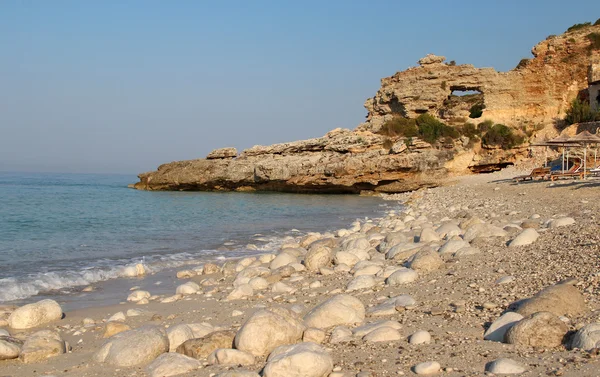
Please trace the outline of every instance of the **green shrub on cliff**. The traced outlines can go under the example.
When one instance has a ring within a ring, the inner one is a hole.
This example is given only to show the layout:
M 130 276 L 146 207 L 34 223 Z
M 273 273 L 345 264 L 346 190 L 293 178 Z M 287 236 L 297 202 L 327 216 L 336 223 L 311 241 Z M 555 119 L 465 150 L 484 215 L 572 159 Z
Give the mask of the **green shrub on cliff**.
M 482 140 L 482 144 L 489 146 L 498 146 L 504 149 L 509 149 L 513 148 L 518 145 L 522 144 L 526 139 L 522 136 L 518 135 L 510 128 L 502 124 L 495 124 L 483 135 Z
M 571 102 L 571 106 L 566 112 L 565 122 L 569 125 L 577 123 L 589 122 L 593 121 L 600 120 L 600 113 L 592 109 L 587 101 L 581 101 L 578 97 Z
M 419 132 L 420 138 L 427 142 L 432 143 L 436 142 L 439 138 L 448 138 L 455 139 L 459 137 L 458 131 L 454 128 L 446 125 L 431 115 L 427 113 L 419 115 L 416 120 Z
M 386 121 L 383 125 L 381 129 L 378 133 L 386 136 L 395 137 L 399 136 L 404 137 L 413 137 L 418 136 L 418 130 L 416 122 L 414 119 L 407 118 L 401 117 L 394 117 L 393 119 Z
M 600 26 L 600 17 L 598 20 L 597 19 L 593 25 L 596 26 Z
M 482 115 L 485 108 L 485 104 L 482 102 L 481 102 L 474 104 L 470 109 L 469 119 L 470 118 L 474 119 L 476 118 L 480 118 Z
M 591 22 L 583 22 L 585 23 L 581 23 L 575 24 L 568 28 L 566 32 L 570 32 L 582 29 L 588 27 L 592 25 Z
M 477 126 L 472 123 L 467 122 L 460 126 L 458 130 L 460 134 L 469 138 L 472 139 L 481 137 L 481 132 L 477 127 Z

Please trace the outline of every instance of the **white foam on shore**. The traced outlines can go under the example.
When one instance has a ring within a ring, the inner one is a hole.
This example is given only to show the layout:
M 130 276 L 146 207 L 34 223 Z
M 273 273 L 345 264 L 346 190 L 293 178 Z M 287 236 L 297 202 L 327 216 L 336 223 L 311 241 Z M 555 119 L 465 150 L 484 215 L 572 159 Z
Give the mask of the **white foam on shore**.
M 204 250 L 196 252 L 185 252 L 167 255 L 157 255 L 140 259 L 101 260 L 95 261 L 95 265 L 57 272 L 43 272 L 21 277 L 12 277 L 0 279 L 0 303 L 25 299 L 43 293 L 58 291 L 66 291 L 104 281 L 120 278 L 130 278 L 131 268 L 140 263 L 144 265 L 147 274 L 153 274 L 165 269 L 182 267 L 188 265 L 198 265 L 211 261 L 228 259 L 250 254 L 274 253 L 285 243 L 300 239 L 305 233 L 294 229 L 275 235 L 267 236 L 257 233 L 250 242 L 257 242 L 243 245 L 237 242 L 231 241 L 222 243 L 231 250 Z M 363 223 L 367 218 L 354 220 Z M 390 206 L 385 204 L 381 206 L 390 210 Z

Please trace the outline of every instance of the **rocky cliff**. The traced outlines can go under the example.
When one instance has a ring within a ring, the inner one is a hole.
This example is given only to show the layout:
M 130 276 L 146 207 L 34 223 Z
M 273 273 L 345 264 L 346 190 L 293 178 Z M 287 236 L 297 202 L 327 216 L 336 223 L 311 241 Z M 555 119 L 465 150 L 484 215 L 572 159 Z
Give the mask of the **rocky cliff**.
M 204 159 L 174 162 L 159 166 L 157 171 L 140 174 L 134 188 L 145 190 L 225 190 L 248 191 L 258 190 L 325 193 L 400 192 L 438 185 L 447 175 L 492 171 L 526 158 L 529 153 L 526 143 L 510 149 L 486 146 L 465 136 L 442 140 L 429 144 L 415 137 L 408 138 L 385 134 L 381 128 L 386 122 L 399 116 L 414 118 L 426 112 L 451 125 L 458 125 L 470 120 L 472 104 L 477 103 L 484 109 L 478 121 L 489 119 L 512 127 L 520 132 L 532 129 L 536 131 L 531 137 L 556 134 L 554 125 L 562 118 L 571 100 L 588 86 L 588 69 L 599 56 L 598 51 L 590 48 L 590 41 L 586 36 L 591 32 L 600 32 L 600 25 L 550 38 L 533 47 L 534 58 L 521 61 L 516 69 L 502 74 L 493 69 L 446 63 L 444 57 L 429 55 L 419 61 L 419 65 L 383 79 L 376 95 L 364 103 L 368 113 L 367 120 L 354 131 L 337 129 L 320 138 L 266 146 L 256 146 L 243 151 L 239 156 L 233 147 L 214 150 Z M 452 95 L 457 91 L 468 91 L 468 96 Z

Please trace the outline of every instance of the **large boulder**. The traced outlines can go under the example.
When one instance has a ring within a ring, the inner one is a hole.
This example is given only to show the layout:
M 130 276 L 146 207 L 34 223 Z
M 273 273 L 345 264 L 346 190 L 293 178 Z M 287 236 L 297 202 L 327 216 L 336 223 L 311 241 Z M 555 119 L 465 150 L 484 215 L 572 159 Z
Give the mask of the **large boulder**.
M 290 310 L 282 308 L 272 308 L 257 311 L 242 325 L 235 337 L 235 348 L 248 352 L 255 356 L 263 356 L 267 355 L 274 349 L 279 346 L 286 344 L 292 344 L 301 340 L 305 327 L 302 322 L 298 319 L 296 314 Z
M 322 329 L 340 325 L 349 325 L 362 322 L 365 317 L 365 308 L 362 302 L 358 299 L 349 295 L 341 294 L 332 297 L 314 308 L 304 317 L 305 322 L 308 327 L 313 327 Z
M 581 292 L 574 286 L 568 283 L 559 283 L 548 287 L 539 292 L 531 298 L 518 303 L 518 307 L 515 311 L 525 316 L 538 312 L 545 311 L 553 313 L 558 316 L 577 316 L 586 313 L 588 310 Z
M 294 345 L 286 345 L 276 348 L 269 356 L 263 372 L 263 377 L 326 377 L 333 371 L 333 360 L 325 348 L 315 343 L 307 342 Z
M 331 262 L 333 258 L 332 250 L 328 247 L 324 246 L 318 246 L 310 249 L 304 258 L 304 265 L 306 266 L 307 270 L 312 272 L 319 271 L 320 268 L 328 266 Z
M 19 356 L 21 349 L 23 345 L 23 341 L 3 334 L 0 338 L 0 360 L 5 360 L 17 358 Z
M 19 355 L 19 359 L 24 363 L 37 362 L 45 360 L 48 358 L 60 355 L 66 353 L 67 349 L 66 343 L 56 331 L 48 330 L 44 330 L 35 333 L 28 338 L 23 345 L 23 346 Z
M 222 330 L 213 332 L 201 338 L 195 338 L 187 340 L 177 347 L 176 352 L 183 354 L 196 359 L 202 359 L 208 357 L 214 350 L 221 348 L 232 348 L 236 333 L 231 330 Z
M 163 353 L 168 352 L 169 348 L 169 339 L 164 329 L 160 327 L 148 325 L 136 329 L 123 332 L 115 335 L 111 338 L 94 354 L 93 359 L 98 362 L 103 362 L 120 367 L 127 367 L 146 364 L 152 361 L 158 356 Z
M 374 287 L 377 283 L 374 277 L 370 275 L 364 275 L 362 276 L 357 276 L 347 284 L 346 291 L 349 292 L 359 290 L 366 289 Z
M 47 299 L 34 303 L 25 305 L 12 312 L 8 319 L 9 326 L 14 329 L 27 329 L 39 326 L 63 318 L 63 312 L 61 306 L 56 301 Z
M 164 353 L 156 358 L 152 363 L 148 365 L 147 370 L 150 377 L 168 377 L 175 376 L 187 373 L 202 367 L 201 363 L 197 360 L 187 356 L 177 353 Z
M 565 336 L 569 330 L 567 325 L 551 312 L 538 312 L 520 321 L 513 326 L 506 332 L 505 339 L 506 343 L 536 347 L 556 347 L 561 345 Z
M 595 348 L 600 348 L 600 323 L 593 323 L 585 326 L 576 332 L 571 341 L 570 347 L 582 349 L 588 351 Z

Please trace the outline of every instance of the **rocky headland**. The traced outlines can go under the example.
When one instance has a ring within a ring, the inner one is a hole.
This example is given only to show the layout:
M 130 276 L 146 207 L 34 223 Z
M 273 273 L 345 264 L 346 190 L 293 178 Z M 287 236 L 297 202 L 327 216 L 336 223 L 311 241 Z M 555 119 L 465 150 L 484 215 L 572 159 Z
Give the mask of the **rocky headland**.
M 578 96 L 584 95 L 600 70 L 600 50 L 595 48 L 589 34 L 600 33 L 600 26 L 589 25 L 558 36 L 550 36 L 532 48 L 533 58 L 523 60 L 510 72 L 498 72 L 491 68 L 479 68 L 466 64 L 458 65 L 440 56 L 429 55 L 419 61 L 419 65 L 383 79 L 376 95 L 364 102 L 368 113 L 366 121 L 353 130 L 336 129 L 319 138 L 267 146 L 255 146 L 238 154 L 234 147 L 214 150 L 204 159 L 172 162 L 159 166 L 156 171 L 141 174 L 134 188 L 144 190 L 252 191 L 256 190 L 299 192 L 340 193 L 381 192 L 388 193 L 412 191 L 418 188 L 436 186 L 449 176 L 491 171 L 540 157 L 529 151 L 528 143 L 556 137 L 572 100 Z M 513 133 L 515 142 L 503 144 L 484 134 L 495 124 L 506 126 L 505 133 Z M 413 135 L 389 129 L 397 119 L 417 121 L 419 128 Z M 432 117 L 418 120 L 425 114 Z

